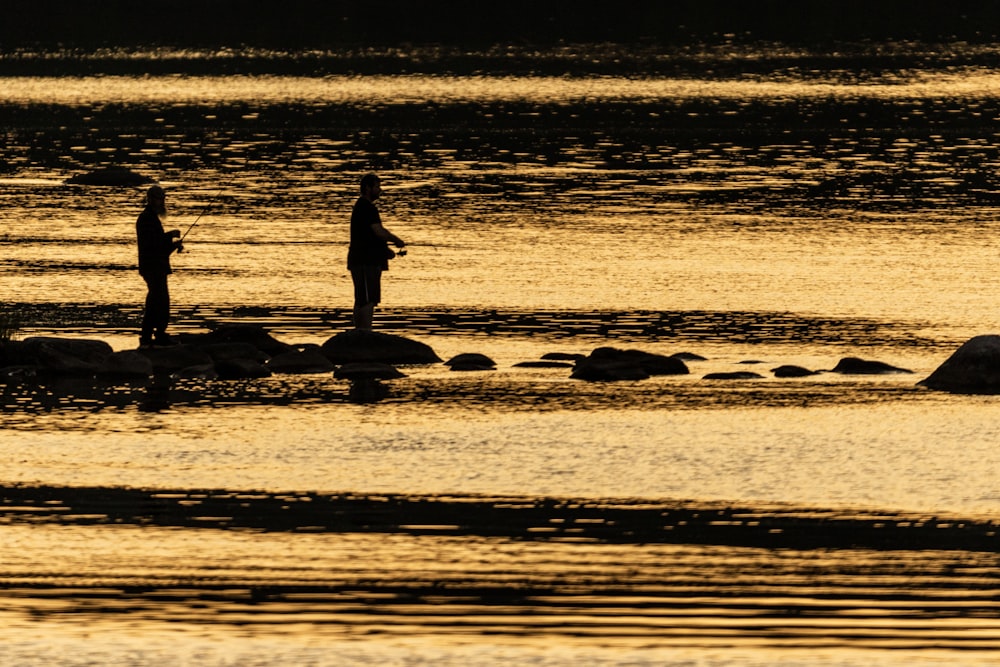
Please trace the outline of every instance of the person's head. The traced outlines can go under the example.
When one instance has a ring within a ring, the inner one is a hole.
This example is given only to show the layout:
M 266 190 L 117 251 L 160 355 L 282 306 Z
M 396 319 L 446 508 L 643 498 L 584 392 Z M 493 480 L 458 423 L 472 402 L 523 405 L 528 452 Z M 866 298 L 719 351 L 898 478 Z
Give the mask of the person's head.
M 363 176 L 360 183 L 360 192 L 363 197 L 371 201 L 375 201 L 381 194 L 380 179 L 375 173 L 368 173 Z
M 146 192 L 146 205 L 154 210 L 161 215 L 165 214 L 166 210 L 165 199 L 165 191 L 160 185 L 151 185 Z

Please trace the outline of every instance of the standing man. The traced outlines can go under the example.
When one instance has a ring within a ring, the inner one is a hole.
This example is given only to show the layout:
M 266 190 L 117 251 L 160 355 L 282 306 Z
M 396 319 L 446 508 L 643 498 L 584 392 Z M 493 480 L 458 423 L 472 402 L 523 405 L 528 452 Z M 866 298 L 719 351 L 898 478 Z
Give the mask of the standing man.
M 147 292 L 140 336 L 140 348 L 155 345 L 172 345 L 175 341 L 165 333 L 169 320 L 170 303 L 168 287 L 168 276 L 172 271 L 169 258 L 172 253 L 182 249 L 179 230 L 164 231 L 160 217 L 166 215 L 165 191 L 158 185 L 153 185 L 147 190 L 145 207 L 136 221 L 136 231 L 138 251 L 138 269 L 147 286 Z
M 406 243 L 383 227 L 379 212 L 374 203 L 381 194 L 380 179 L 376 174 L 370 173 L 361 178 L 360 195 L 353 208 L 350 226 L 350 244 L 347 261 L 354 287 L 354 306 L 353 311 L 354 329 L 371 330 L 375 306 L 381 301 L 381 274 L 388 269 L 388 260 L 396 256 L 387 243 L 391 243 L 402 249 Z

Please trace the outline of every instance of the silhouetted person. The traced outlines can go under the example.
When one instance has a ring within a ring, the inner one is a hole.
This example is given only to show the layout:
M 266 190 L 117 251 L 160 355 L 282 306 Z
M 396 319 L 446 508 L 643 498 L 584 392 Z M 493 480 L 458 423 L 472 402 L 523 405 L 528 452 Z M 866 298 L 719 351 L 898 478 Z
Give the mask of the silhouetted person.
M 145 207 L 136 221 L 136 231 L 138 251 L 138 269 L 147 286 L 147 292 L 140 336 L 140 347 L 155 345 L 169 345 L 175 342 L 166 332 L 169 320 L 170 304 L 168 285 L 168 276 L 172 271 L 170 264 L 170 254 L 182 248 L 180 241 L 180 231 L 175 229 L 165 232 L 160 217 L 166 214 L 165 193 L 162 187 L 154 185 L 147 190 Z
M 388 269 L 388 260 L 396 256 L 387 244 L 391 243 L 402 249 L 406 244 L 382 225 L 380 214 L 374 203 L 381 194 L 380 180 L 376 174 L 365 174 L 360 183 L 360 196 L 353 207 L 350 230 L 350 244 L 347 261 L 354 287 L 354 300 L 353 317 L 355 329 L 371 330 L 375 306 L 381 301 L 381 274 Z

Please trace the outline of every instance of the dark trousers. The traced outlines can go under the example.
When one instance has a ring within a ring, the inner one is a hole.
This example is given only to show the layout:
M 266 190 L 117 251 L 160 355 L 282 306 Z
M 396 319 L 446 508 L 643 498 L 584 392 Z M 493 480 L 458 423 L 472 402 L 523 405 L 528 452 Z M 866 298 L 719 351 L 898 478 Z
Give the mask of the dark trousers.
M 147 285 L 147 293 L 141 329 L 141 339 L 151 339 L 154 333 L 158 335 L 164 334 L 169 321 L 170 301 L 168 286 L 168 274 L 141 274 Z

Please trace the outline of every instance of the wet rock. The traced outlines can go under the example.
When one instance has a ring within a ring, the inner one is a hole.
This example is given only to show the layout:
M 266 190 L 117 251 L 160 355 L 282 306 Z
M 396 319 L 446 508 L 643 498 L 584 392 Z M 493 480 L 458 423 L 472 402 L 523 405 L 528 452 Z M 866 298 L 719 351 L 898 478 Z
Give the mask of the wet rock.
M 66 184 L 109 186 L 135 186 L 153 183 L 153 179 L 149 178 L 123 167 L 108 167 L 76 175 L 67 179 Z
M 178 346 L 142 348 L 138 352 L 149 359 L 153 366 L 154 373 L 161 373 L 172 374 L 186 368 L 213 364 L 212 358 L 205 352 L 190 345 L 176 345 Z
M 1000 394 L 1000 335 L 981 335 L 970 339 L 961 346 L 929 376 L 917 384 L 936 390 L 965 394 Z
M 196 346 L 209 355 L 216 364 L 221 362 L 233 360 L 251 360 L 261 363 L 266 362 L 270 358 L 267 354 L 248 342 L 219 342 L 217 343 L 210 343 Z
M 54 337 L 30 337 L 19 343 L 15 348 L 22 364 L 38 366 L 40 370 L 55 374 L 92 374 L 97 372 L 101 362 L 113 352 L 112 347 L 103 341 L 88 339 L 73 339 Z
M 6 383 L 19 384 L 37 379 L 38 368 L 32 365 L 28 366 L 19 366 L 13 365 L 0 368 L 0 383 Z
M 206 363 L 186 367 L 178 370 L 170 374 L 171 379 L 198 379 L 211 380 L 218 379 L 219 376 L 213 363 Z
M 102 361 L 97 370 L 97 374 L 104 377 L 125 378 L 144 378 L 152 376 L 154 371 L 152 362 L 148 357 L 133 350 L 125 350 L 112 353 Z
M 702 378 L 706 380 L 742 380 L 761 379 L 764 377 L 758 373 L 747 371 L 737 371 L 733 372 L 715 372 L 707 374 Z
M 292 350 L 293 346 L 273 338 L 262 326 L 250 324 L 227 324 L 207 333 L 181 335 L 181 341 L 185 344 L 205 348 L 212 345 L 223 343 L 240 343 L 247 344 L 272 357 L 278 354 Z
M 333 364 L 344 364 L 356 362 L 377 362 L 387 364 L 429 364 L 442 362 L 428 345 L 400 336 L 371 331 L 349 330 L 335 335 L 322 344 L 322 352 Z
M 334 373 L 334 377 L 339 379 L 360 380 L 397 379 L 406 377 L 407 376 L 391 365 L 377 362 L 352 362 L 340 366 Z
M 215 369 L 218 375 L 219 379 L 228 380 L 255 379 L 268 377 L 272 375 L 271 371 L 259 362 L 255 360 L 246 358 L 232 358 L 215 362 Z
M 669 356 L 686 362 L 689 361 L 705 361 L 708 359 L 698 354 L 688 352 L 679 352 Z
M 573 368 L 575 364 L 565 361 L 541 360 L 535 361 L 524 361 L 513 364 L 514 367 L 537 368 Z
M 266 362 L 265 366 L 273 373 L 290 374 L 302 374 L 325 373 L 333 371 L 335 366 L 323 353 L 318 346 L 311 346 L 303 349 L 296 349 L 276 355 Z
M 912 373 L 913 371 L 892 366 L 883 362 L 878 361 L 866 360 L 850 357 L 840 359 L 837 365 L 831 372 L 846 374 L 864 374 L 868 375 L 879 374 L 906 373 Z
M 688 374 L 689 370 L 682 360 L 672 357 L 635 350 L 624 350 L 608 347 L 594 349 L 589 356 L 577 362 L 571 375 L 572 378 L 593 381 L 636 380 L 647 378 L 654 375 L 667 375 Z
M 463 353 L 453 357 L 444 363 L 454 371 L 482 371 L 495 370 L 496 364 L 492 359 L 482 354 L 476 353 Z
M 780 378 L 786 378 L 805 377 L 819 374 L 817 373 L 819 372 L 810 370 L 800 366 L 792 365 L 783 365 L 771 370 L 774 376 Z
M 351 402 L 359 404 L 375 403 L 384 399 L 388 396 L 389 392 L 388 387 L 375 378 L 358 378 L 351 380 L 348 394 L 348 398 Z

